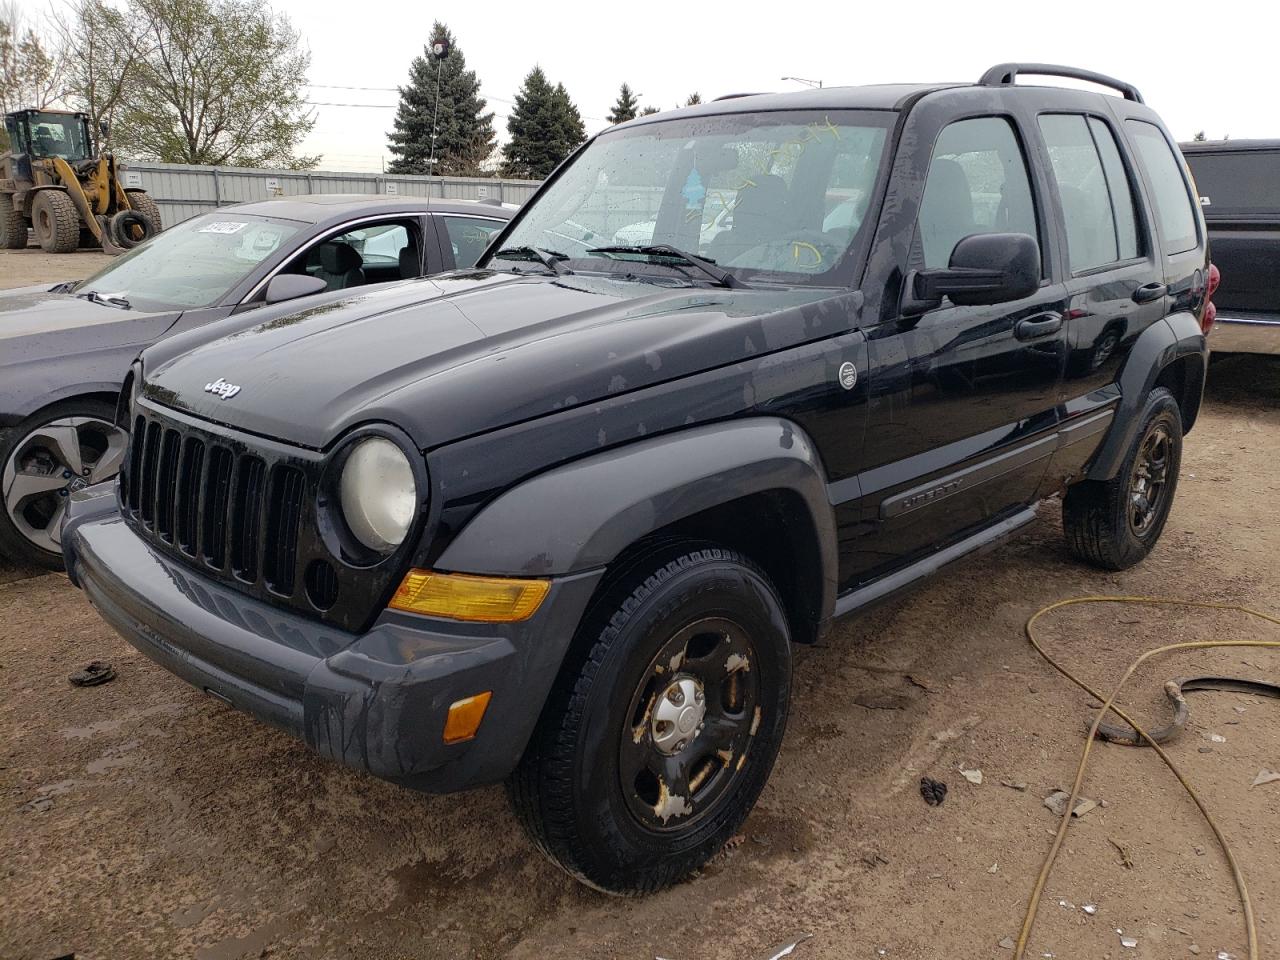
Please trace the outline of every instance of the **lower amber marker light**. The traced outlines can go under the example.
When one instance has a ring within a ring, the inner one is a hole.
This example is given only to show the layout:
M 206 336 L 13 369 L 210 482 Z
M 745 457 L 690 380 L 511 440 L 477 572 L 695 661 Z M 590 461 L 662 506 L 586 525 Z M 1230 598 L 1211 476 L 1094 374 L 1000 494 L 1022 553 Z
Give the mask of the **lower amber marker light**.
M 548 580 L 450 574 L 413 568 L 407 573 L 390 602 L 389 607 L 396 610 L 463 621 L 495 623 L 525 621 L 535 613 L 549 592 L 550 584 Z
M 474 738 L 491 698 L 491 690 L 453 702 L 449 709 L 443 735 L 443 741 L 447 744 L 459 743 Z

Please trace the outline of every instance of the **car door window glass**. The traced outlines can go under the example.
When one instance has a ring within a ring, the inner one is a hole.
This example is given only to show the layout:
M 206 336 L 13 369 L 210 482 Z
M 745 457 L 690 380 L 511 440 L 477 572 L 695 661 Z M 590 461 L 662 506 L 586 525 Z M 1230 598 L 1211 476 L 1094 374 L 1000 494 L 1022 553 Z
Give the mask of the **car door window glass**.
M 988 233 L 1022 233 L 1039 238 L 1026 161 L 1010 122 L 1002 117 L 982 117 L 954 122 L 945 128 L 935 144 L 918 221 L 917 243 L 926 267 L 947 267 L 956 242 L 970 235 Z
M 1128 120 L 1129 129 L 1138 155 L 1147 175 L 1151 189 L 1153 202 L 1167 252 L 1174 254 L 1194 249 L 1198 243 L 1195 211 L 1190 193 L 1179 163 L 1168 141 L 1158 127 L 1144 121 Z
M 488 245 L 490 239 L 504 224 L 496 220 L 453 216 L 444 216 L 442 218 L 452 251 L 455 267 L 460 269 L 472 267 Z
M 1047 114 L 1039 117 L 1039 125 L 1047 147 L 1062 206 L 1067 237 L 1070 270 L 1076 273 L 1137 256 L 1136 235 L 1132 202 L 1122 164 L 1109 130 L 1101 122 L 1094 130 L 1083 114 Z M 1111 170 L 1107 169 L 1103 150 L 1109 146 Z
M 417 231 L 408 221 L 399 220 L 362 224 L 357 228 L 327 238 L 293 260 L 283 272 L 304 273 L 324 279 L 327 290 L 338 290 L 364 285 L 402 279 L 401 263 L 404 252 L 408 251 L 407 259 L 417 262 Z M 417 276 L 416 268 L 411 274 Z

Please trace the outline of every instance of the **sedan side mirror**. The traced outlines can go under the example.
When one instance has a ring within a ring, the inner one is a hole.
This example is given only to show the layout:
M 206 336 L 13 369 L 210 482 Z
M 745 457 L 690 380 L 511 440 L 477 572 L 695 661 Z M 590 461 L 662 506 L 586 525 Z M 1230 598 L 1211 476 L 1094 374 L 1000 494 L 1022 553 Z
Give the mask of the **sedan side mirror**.
M 325 280 L 319 277 L 302 274 L 277 274 L 267 285 L 264 298 L 266 303 L 271 304 L 316 294 L 325 290 L 327 285 Z
M 955 304 L 968 306 L 1004 303 L 1030 296 L 1039 288 L 1042 270 L 1039 245 L 1032 236 L 1014 233 L 972 234 L 960 240 L 952 251 L 949 267 L 912 271 L 907 275 L 902 309 L 903 315 L 915 315 L 937 307 L 946 296 Z

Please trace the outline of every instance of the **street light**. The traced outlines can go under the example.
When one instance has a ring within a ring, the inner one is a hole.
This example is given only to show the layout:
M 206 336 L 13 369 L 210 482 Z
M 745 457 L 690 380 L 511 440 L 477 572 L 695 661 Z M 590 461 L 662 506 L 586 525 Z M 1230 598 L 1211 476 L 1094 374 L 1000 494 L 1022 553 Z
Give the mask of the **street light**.
M 780 80 L 788 80 L 801 83 L 811 87 L 819 88 L 823 87 L 823 80 L 814 80 L 791 76 L 782 76 Z

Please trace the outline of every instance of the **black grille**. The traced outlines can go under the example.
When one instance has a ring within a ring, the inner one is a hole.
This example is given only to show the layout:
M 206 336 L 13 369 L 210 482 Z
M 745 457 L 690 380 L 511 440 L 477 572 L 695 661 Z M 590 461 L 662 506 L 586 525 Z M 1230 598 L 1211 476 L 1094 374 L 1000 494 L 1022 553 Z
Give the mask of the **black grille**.
M 228 574 L 244 584 L 261 585 L 278 595 L 293 596 L 297 578 L 299 532 L 307 489 L 306 474 L 296 466 L 283 463 L 269 464 L 263 457 L 176 422 L 161 422 L 160 418 L 140 415 L 135 419 L 127 471 L 122 477 L 122 501 L 127 516 L 147 538 L 171 546 L 208 569 Z

